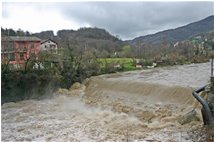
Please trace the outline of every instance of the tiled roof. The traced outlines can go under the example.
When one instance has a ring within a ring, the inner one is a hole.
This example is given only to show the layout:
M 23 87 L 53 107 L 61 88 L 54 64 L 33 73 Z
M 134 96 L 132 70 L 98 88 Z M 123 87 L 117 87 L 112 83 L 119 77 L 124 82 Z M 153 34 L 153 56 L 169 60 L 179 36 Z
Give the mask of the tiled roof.
M 41 39 L 37 37 L 33 36 L 11 36 L 7 37 L 2 37 L 2 41 L 7 41 L 5 40 L 14 41 L 41 41 Z
M 51 41 L 55 43 L 56 45 L 57 43 L 56 42 L 50 39 L 45 39 L 47 40 L 42 40 L 41 43 L 42 44 L 46 42 Z

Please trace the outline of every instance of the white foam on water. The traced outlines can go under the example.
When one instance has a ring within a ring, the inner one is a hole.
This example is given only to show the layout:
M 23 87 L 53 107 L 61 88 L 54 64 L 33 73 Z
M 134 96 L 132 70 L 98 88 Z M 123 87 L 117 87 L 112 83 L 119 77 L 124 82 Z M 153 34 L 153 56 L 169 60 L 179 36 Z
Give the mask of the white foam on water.
M 191 88 L 203 86 L 209 79 L 209 63 L 196 64 L 139 71 L 94 77 L 90 82 L 85 91 L 80 89 L 80 95 L 72 95 L 68 96 L 62 95 L 58 95 L 50 99 L 42 100 L 28 100 L 15 103 L 6 103 L 2 105 L 2 141 L 79 141 L 83 142 L 108 141 L 191 141 L 187 133 L 190 128 L 195 125 L 199 125 L 203 122 L 195 122 L 185 125 L 180 125 L 176 119 L 182 112 L 186 108 L 191 107 L 193 100 L 191 93 Z

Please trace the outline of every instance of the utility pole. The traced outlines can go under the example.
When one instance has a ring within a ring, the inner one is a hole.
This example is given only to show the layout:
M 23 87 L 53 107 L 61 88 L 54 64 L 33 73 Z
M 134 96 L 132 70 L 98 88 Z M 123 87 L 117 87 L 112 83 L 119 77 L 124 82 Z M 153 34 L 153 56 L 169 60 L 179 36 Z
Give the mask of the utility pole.
M 211 59 L 211 77 L 213 77 L 213 62 L 214 50 L 214 44 L 212 44 Z
M 214 43 L 212 43 L 212 51 L 211 51 L 211 78 L 210 78 L 211 86 L 210 86 L 210 91 L 212 92 L 212 94 L 214 94 L 214 76 L 213 76 L 213 67 L 214 67 L 213 63 L 214 61 L 213 61 L 214 59 L 213 59 L 214 58 Z M 214 101 L 214 100 L 213 101 Z M 214 102 L 213 102 L 214 103 Z
M 213 77 L 213 56 L 211 59 L 211 77 Z

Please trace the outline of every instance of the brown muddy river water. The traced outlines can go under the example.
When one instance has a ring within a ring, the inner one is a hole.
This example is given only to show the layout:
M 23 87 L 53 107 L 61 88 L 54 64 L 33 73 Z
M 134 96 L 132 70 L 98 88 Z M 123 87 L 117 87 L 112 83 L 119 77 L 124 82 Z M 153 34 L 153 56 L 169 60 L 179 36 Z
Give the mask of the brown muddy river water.
M 200 87 L 208 83 L 210 74 L 210 63 L 203 63 L 201 64 L 195 64 L 179 66 L 159 68 L 129 72 L 98 76 L 99 77 L 92 77 L 86 86 L 83 85 L 76 89 L 68 90 L 61 90 L 53 98 L 39 101 L 35 100 L 30 100 L 14 103 L 6 103 L 2 105 L 2 141 L 76 141 L 87 142 L 120 141 L 165 142 L 195 141 L 189 132 L 194 128 L 202 126 L 202 120 L 196 121 L 183 125 L 178 122 L 177 118 L 185 113 L 186 111 L 191 110 L 192 104 L 194 100 L 191 94 L 193 88 Z M 198 116 L 201 120 L 200 105 L 197 109 Z

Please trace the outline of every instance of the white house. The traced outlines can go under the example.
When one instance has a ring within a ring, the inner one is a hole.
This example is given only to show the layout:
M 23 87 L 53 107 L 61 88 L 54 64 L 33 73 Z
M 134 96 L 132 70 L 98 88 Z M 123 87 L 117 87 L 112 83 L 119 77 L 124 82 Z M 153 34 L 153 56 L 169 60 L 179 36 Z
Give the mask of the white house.
M 47 51 L 54 54 L 57 54 L 57 50 L 58 48 L 57 43 L 50 39 L 48 39 L 41 42 L 41 51 Z

